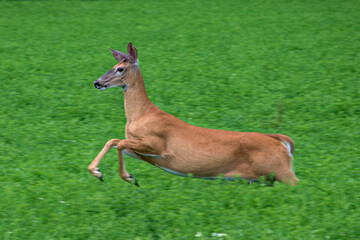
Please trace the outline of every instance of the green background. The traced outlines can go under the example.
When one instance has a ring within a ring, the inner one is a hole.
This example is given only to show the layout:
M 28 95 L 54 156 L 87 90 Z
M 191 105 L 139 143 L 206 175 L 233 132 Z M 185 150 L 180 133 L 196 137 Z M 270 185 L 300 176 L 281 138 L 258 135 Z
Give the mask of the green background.
M 334 1 L 193 1 L 180 1 L 42 1 L 0 1 L 0 84 L 0 239 L 358 239 L 360 235 L 359 191 L 360 93 L 360 1 Z M 126 52 L 126 46 L 131 40 L 138 50 L 141 69 L 150 98 L 154 104 L 185 121 L 203 127 L 249 132 L 282 133 L 291 136 L 295 142 L 294 168 L 300 183 L 295 188 L 277 182 L 274 187 L 243 182 L 213 181 L 176 177 L 143 162 L 126 157 L 127 168 L 139 181 L 141 188 L 137 188 L 123 181 L 118 174 L 117 152 L 113 150 L 106 155 L 100 166 L 104 174 L 105 184 L 88 174 L 87 166 L 110 138 L 124 138 L 125 119 L 121 88 L 99 91 L 93 87 L 93 82 L 116 63 L 108 47 Z M 224 237 L 215 237 L 213 233 L 226 233 Z

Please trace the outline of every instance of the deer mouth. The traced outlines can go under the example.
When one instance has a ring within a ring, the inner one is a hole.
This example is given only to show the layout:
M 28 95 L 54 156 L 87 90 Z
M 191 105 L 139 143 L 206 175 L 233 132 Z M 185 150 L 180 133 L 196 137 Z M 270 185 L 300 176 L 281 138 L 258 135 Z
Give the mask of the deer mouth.
M 110 88 L 121 87 L 122 87 L 123 90 L 126 90 L 127 89 L 127 85 L 121 86 L 122 85 L 118 85 L 104 84 L 105 85 L 98 83 L 100 82 L 96 81 L 94 83 L 94 87 L 98 89 L 99 90 L 105 90 Z

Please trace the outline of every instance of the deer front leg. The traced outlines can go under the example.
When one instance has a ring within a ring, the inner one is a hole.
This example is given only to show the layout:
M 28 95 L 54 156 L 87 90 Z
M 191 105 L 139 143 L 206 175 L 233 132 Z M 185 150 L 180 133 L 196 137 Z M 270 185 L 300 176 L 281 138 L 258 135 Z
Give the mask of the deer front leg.
M 139 187 L 137 180 L 129 173 L 127 171 L 125 167 L 123 156 L 122 150 L 117 146 L 119 162 L 119 171 L 120 177 L 124 180 L 129 183 L 132 183 Z M 118 145 L 120 145 L 119 143 Z
M 139 186 L 136 179 L 130 174 L 127 172 L 124 163 L 123 156 L 122 152 L 124 149 L 131 150 L 141 155 L 154 155 L 158 154 L 158 151 L 153 148 L 150 143 L 145 142 L 147 141 L 139 140 L 122 140 L 122 141 L 118 143 L 117 147 L 119 159 L 119 169 L 120 177 L 124 180 L 130 183 L 134 183 L 137 186 Z
M 98 166 L 100 162 L 108 151 L 113 147 L 117 146 L 122 140 L 118 139 L 112 139 L 107 142 L 104 147 L 88 167 L 89 172 L 94 176 L 100 180 L 103 181 L 103 176 L 98 167 Z

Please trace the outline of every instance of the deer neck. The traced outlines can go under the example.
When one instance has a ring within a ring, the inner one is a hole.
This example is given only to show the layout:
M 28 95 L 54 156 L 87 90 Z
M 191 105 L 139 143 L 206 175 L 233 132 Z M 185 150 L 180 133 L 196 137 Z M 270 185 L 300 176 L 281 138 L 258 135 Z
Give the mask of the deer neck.
M 124 105 L 126 117 L 128 122 L 134 121 L 135 120 L 139 118 L 148 112 L 152 104 L 148 96 L 146 91 L 144 81 L 140 70 L 139 67 L 132 77 L 136 78 L 132 82 L 127 88 L 124 92 Z

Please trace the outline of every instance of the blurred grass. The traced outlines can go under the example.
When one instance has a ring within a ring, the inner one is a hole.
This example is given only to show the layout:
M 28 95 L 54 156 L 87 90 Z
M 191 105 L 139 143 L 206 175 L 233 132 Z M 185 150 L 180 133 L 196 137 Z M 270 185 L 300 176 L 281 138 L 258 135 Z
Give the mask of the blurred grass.
M 359 193 L 360 89 L 360 62 L 359 1 L 188 1 L 178 2 L 148 1 L 107 2 L 85 1 L 79 2 L 67 1 L 41 2 L 19 1 L 0 1 L 0 69 L 2 85 L 0 99 L 0 180 L 1 184 L 0 213 L 0 239 L 213 239 L 211 233 L 227 233 L 226 239 L 358 239 L 360 235 Z M 121 89 L 113 89 L 103 92 L 94 89 L 91 83 L 116 63 L 108 49 L 109 47 L 124 51 L 129 41 L 133 42 L 139 53 L 140 64 L 150 98 L 159 107 L 189 123 L 205 127 L 240 131 L 281 132 L 294 138 L 296 147 L 294 164 L 297 175 L 301 180 L 295 189 L 278 183 L 272 189 L 256 184 L 190 179 L 173 176 L 142 162 L 127 158 L 127 168 L 140 181 L 141 189 L 128 185 L 118 177 L 116 152 L 110 152 L 102 162 L 101 167 L 105 174 L 105 183 L 101 184 L 86 171 L 87 166 L 109 138 L 124 138 L 125 119 Z M 194 237 L 197 232 L 202 232 L 202 237 Z

